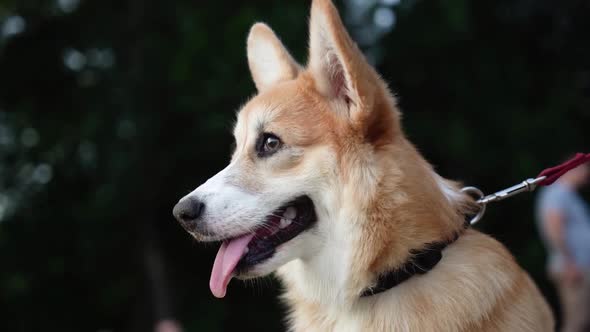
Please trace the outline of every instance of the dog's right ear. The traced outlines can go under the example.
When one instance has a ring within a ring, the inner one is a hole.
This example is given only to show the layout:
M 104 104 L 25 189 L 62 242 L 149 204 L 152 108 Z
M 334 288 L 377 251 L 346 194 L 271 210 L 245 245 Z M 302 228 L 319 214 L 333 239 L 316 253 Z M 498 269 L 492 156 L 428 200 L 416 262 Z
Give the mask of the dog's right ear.
M 260 93 L 269 87 L 283 81 L 291 80 L 296 78 L 300 70 L 300 66 L 292 57 L 273 31 L 265 24 L 261 23 L 257 23 L 251 28 L 247 42 L 247 50 L 249 67 L 256 86 Z

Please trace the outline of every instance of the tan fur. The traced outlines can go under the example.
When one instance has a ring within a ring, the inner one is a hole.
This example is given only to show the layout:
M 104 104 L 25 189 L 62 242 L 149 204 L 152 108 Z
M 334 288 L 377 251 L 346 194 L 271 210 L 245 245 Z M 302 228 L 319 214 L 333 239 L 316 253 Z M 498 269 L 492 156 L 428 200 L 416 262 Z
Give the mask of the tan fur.
M 346 310 L 344 306 L 329 308 L 301 295 L 297 288 L 301 283 L 293 280 L 298 275 L 288 274 L 281 275 L 287 280 L 287 291 L 284 297 L 292 307 L 291 318 L 292 330 L 299 331 L 553 331 L 553 320 L 549 309 L 535 286 L 525 272 L 517 266 L 510 254 L 498 242 L 471 229 L 454 244 L 445 251 L 443 261 L 435 269 L 424 275 L 415 277 L 381 295 L 358 300 Z
M 277 196 L 276 191 L 291 184 L 310 195 L 315 202 L 319 221 L 316 228 L 282 245 L 273 261 L 244 277 L 260 276 L 278 268 L 278 274 L 285 286 L 284 299 L 290 308 L 289 321 L 291 331 L 552 331 L 554 325 L 551 312 L 535 285 L 500 243 L 474 230 L 467 230 L 443 252 L 443 259 L 432 271 L 409 280 L 383 293 L 368 297 L 359 296 L 366 287 L 373 285 L 380 274 L 400 266 L 411 257 L 410 250 L 423 248 L 426 243 L 441 241 L 463 232 L 463 214 L 473 208 L 473 202 L 458 191 L 457 183 L 441 179 L 405 137 L 401 128 L 399 110 L 386 84 L 367 62 L 344 28 L 336 9 L 329 0 L 313 0 L 310 24 L 310 59 L 305 69 L 296 63 L 269 27 L 259 23 L 252 28 L 248 41 L 249 65 L 259 92 L 240 111 L 234 133 L 237 144 L 227 180 L 229 184 L 255 194 Z M 285 148 L 275 156 L 262 159 L 257 157 L 253 147 L 260 132 L 270 132 L 281 138 Z

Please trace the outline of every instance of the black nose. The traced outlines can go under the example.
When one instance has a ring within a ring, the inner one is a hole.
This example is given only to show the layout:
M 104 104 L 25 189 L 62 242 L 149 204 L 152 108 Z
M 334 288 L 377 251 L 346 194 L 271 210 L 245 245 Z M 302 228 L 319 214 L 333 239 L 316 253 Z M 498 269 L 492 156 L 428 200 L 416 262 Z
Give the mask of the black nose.
M 186 227 L 193 228 L 195 223 L 203 213 L 205 207 L 204 203 L 195 198 L 191 197 L 187 197 L 178 202 L 173 209 L 173 214 L 177 220 L 181 223 Z

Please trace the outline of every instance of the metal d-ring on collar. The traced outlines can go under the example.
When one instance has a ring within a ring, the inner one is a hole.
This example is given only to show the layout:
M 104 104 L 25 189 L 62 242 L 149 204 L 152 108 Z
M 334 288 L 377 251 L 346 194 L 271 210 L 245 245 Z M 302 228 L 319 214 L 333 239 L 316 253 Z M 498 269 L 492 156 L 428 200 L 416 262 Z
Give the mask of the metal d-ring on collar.
M 485 213 L 487 204 L 493 202 L 500 201 L 513 196 L 522 192 L 530 192 L 534 191 L 539 183 L 546 179 L 545 175 L 540 177 L 527 179 L 521 183 L 508 188 L 486 196 L 481 190 L 476 187 L 470 186 L 462 188 L 461 191 L 468 194 L 477 199 L 476 203 L 481 207 L 477 213 L 469 222 L 472 225 L 481 220 Z

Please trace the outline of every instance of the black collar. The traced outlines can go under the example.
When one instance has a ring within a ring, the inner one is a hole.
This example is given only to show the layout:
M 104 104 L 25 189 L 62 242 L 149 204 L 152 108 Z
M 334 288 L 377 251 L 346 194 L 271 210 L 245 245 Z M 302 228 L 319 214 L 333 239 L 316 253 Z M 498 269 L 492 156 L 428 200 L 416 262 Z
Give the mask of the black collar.
M 371 296 L 388 290 L 407 280 L 417 274 L 422 275 L 433 269 L 442 258 L 442 252 L 447 246 L 455 241 L 460 236 L 457 232 L 450 240 L 426 244 L 422 249 L 410 251 L 411 257 L 407 262 L 393 270 L 379 276 L 376 285 L 365 289 L 361 294 L 361 297 Z

